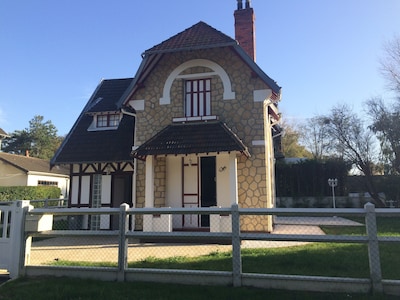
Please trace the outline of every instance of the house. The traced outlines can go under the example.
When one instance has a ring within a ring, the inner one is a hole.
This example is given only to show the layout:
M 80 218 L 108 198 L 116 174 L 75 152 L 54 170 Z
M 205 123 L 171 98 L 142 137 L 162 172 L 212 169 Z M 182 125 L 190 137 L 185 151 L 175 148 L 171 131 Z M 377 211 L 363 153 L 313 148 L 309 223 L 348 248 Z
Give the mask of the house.
M 0 151 L 1 153 L 2 145 L 2 140 L 6 138 L 10 137 L 1 127 L 0 129 Z
M 71 184 L 70 207 L 116 207 L 125 201 L 133 207 L 208 207 L 213 206 L 228 207 L 236 203 L 245 208 L 266 208 L 274 206 L 274 165 L 273 134 L 280 129 L 276 125 L 279 121 L 277 104 L 281 96 L 281 89 L 255 62 L 255 16 L 249 0 L 244 4 L 239 0 L 234 14 L 236 40 L 217 30 L 204 22 L 200 22 L 145 51 L 142 55 L 143 59 L 134 78 L 103 80 L 94 92 L 68 135 L 51 161 L 52 165 L 70 165 Z M 174 215 L 168 230 L 219 230 L 208 216 L 188 215 L 182 216 Z M 263 217 L 251 216 L 243 218 L 241 230 L 258 231 L 272 231 L 272 219 Z M 84 220 L 85 227 L 107 229 L 116 227 L 116 221 L 103 216 L 96 219 Z M 136 217 L 134 226 L 136 230 L 155 230 L 156 216 Z
M 50 169 L 49 161 L 37 158 L 0 152 L 0 186 L 56 186 L 60 188 L 61 192 L 61 196 L 67 198 L 69 190 L 69 169 L 62 166 L 58 166 L 54 168 Z

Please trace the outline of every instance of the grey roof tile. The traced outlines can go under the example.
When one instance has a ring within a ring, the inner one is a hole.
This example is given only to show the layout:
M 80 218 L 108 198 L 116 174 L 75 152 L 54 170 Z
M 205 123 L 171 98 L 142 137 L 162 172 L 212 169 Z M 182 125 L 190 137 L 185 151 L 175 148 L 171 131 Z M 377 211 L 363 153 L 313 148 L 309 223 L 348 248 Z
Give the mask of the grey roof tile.
M 236 45 L 237 43 L 234 39 L 217 30 L 204 22 L 201 21 L 196 24 L 185 30 L 177 34 L 157 45 L 145 51 L 144 55 L 145 54 L 158 53 L 169 52 L 207 48 Z
M 115 111 L 119 110 L 116 104 L 127 88 L 133 79 L 129 78 L 126 79 L 119 79 L 103 80 L 90 99 L 73 127 L 51 161 L 52 165 L 61 164 L 81 163 L 102 162 L 116 162 L 131 161 L 130 152 L 133 144 L 134 126 L 134 117 L 128 115 L 124 115 L 117 129 L 113 130 L 91 131 L 88 130 L 93 119 L 92 114 L 102 112 Z
M 166 127 L 142 145 L 132 152 L 132 156 L 143 160 L 147 155 L 163 155 L 194 154 L 218 152 L 225 152 L 238 151 L 250 156 L 247 148 L 234 132 L 221 122 L 204 122 L 200 123 L 173 124 Z

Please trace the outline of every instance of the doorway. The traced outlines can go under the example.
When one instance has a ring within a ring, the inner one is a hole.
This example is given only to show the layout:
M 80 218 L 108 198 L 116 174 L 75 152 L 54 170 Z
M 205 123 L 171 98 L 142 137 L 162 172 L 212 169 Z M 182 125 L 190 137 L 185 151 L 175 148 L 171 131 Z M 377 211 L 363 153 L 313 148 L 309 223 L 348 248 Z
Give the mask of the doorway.
M 201 172 L 200 178 L 201 182 L 201 207 L 211 207 L 217 205 L 216 196 L 216 156 L 210 157 L 201 157 L 201 168 L 200 172 Z M 201 215 L 201 227 L 210 227 L 210 215 Z
M 112 181 L 112 207 L 115 208 L 119 207 L 123 203 L 127 203 L 131 208 L 132 204 L 132 174 L 131 173 L 127 174 L 122 174 L 114 175 Z M 111 215 L 111 230 L 119 230 L 119 220 L 118 215 Z
M 209 207 L 217 205 L 216 194 L 216 156 L 210 156 L 208 157 L 197 157 L 194 159 L 191 157 L 186 157 L 182 159 L 182 166 L 183 170 L 182 174 L 183 202 L 183 207 L 189 208 L 194 207 Z M 185 214 L 182 219 L 182 224 L 183 228 L 202 228 L 200 227 L 208 228 L 210 225 L 210 220 L 209 215 Z

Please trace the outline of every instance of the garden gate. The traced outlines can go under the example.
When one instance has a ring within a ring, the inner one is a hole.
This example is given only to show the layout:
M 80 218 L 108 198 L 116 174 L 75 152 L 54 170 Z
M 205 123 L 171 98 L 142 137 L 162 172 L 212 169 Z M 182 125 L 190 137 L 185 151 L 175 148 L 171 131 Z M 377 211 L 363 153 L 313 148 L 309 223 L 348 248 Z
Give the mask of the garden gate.
M 10 274 L 11 279 L 20 272 L 18 272 L 21 267 L 22 260 L 20 256 L 21 254 L 20 248 L 25 244 L 24 237 L 24 226 L 25 215 L 24 211 L 27 211 L 29 207 L 29 201 L 15 201 L 11 202 L 0 202 L 0 269 L 6 269 Z

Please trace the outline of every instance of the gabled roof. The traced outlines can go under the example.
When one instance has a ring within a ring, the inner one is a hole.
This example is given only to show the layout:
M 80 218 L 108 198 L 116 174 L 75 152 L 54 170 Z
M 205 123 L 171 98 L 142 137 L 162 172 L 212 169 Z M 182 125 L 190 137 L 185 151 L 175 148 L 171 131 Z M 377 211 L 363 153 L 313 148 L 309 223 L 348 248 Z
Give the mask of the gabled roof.
M 56 174 L 69 175 L 69 169 L 61 167 L 57 168 L 50 169 L 50 162 L 47 160 L 19 155 L 12 154 L 0 152 L 0 160 L 1 160 L 25 172 L 31 172 L 52 173 Z
M 189 28 L 177 34 L 157 45 L 145 51 L 143 55 L 147 55 L 157 53 L 175 52 L 179 51 L 192 50 L 217 47 L 230 46 L 236 45 L 238 43 L 236 41 L 223 33 L 215 29 L 209 25 L 201 21 Z
M 117 102 L 122 94 L 130 84 L 133 78 L 125 78 L 123 79 L 102 80 L 98 88 L 93 95 L 89 101 L 85 113 L 90 113 L 114 111 L 118 111 Z
M 97 131 L 90 131 L 88 130 L 93 120 L 93 114 L 104 112 L 114 112 L 120 110 L 117 105 L 118 101 L 132 82 L 133 78 L 128 78 L 124 79 L 118 79 L 102 80 L 84 108 L 76 122 L 51 161 L 51 165 L 81 163 L 106 162 L 116 162 L 131 161 L 130 152 L 133 144 L 134 126 L 134 117 L 130 115 L 124 115 L 117 129 Z
M 224 123 L 220 122 L 203 122 L 197 123 L 173 124 L 166 127 L 156 135 L 140 146 L 136 150 L 132 151 L 132 156 L 136 158 L 143 159 L 148 155 L 167 155 L 190 154 L 229 152 L 236 151 L 244 154 L 250 156 L 247 148 L 234 132 Z
M 189 51 L 212 48 L 223 47 L 231 47 L 236 53 L 249 67 L 256 75 L 270 87 L 273 93 L 272 98 L 276 100 L 280 98 L 281 87 L 263 71 L 235 40 L 214 28 L 201 21 L 189 28 L 175 35 L 161 43 L 147 50 L 143 54 L 143 60 L 131 84 L 119 101 L 117 105 L 122 106 L 137 89 L 140 88 L 147 77 L 162 58 L 164 54 L 173 52 L 184 51 Z

